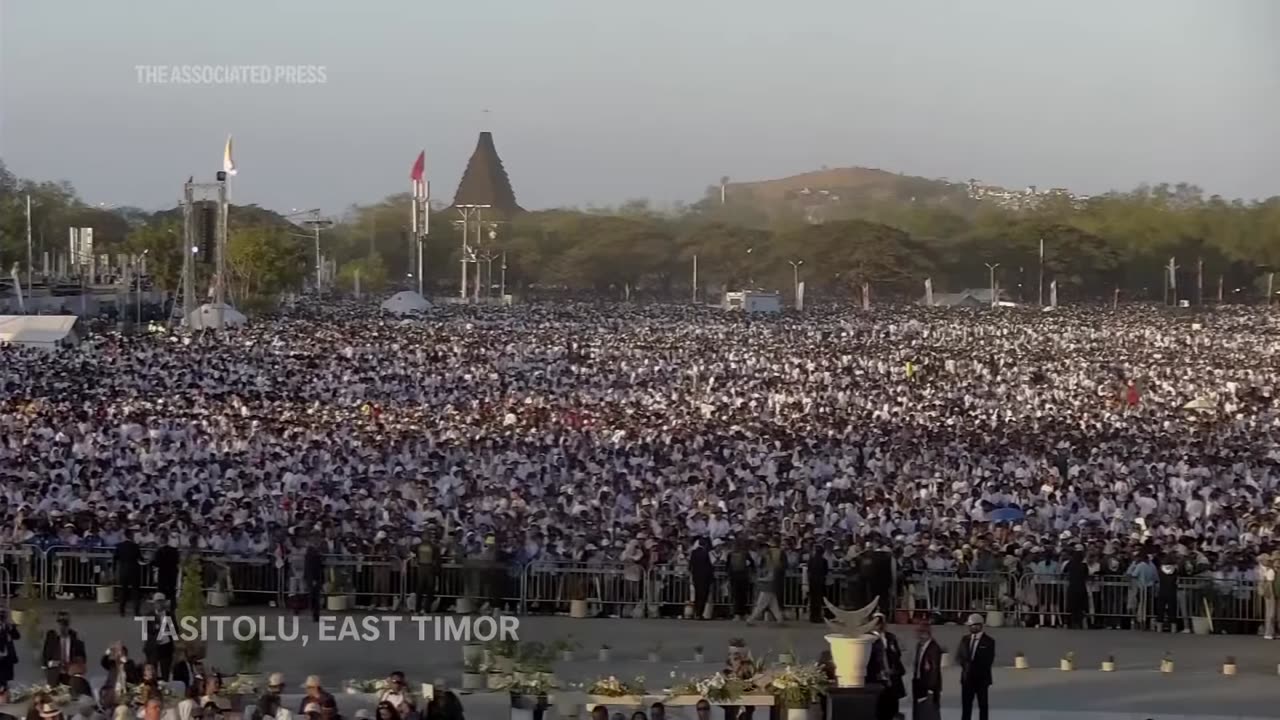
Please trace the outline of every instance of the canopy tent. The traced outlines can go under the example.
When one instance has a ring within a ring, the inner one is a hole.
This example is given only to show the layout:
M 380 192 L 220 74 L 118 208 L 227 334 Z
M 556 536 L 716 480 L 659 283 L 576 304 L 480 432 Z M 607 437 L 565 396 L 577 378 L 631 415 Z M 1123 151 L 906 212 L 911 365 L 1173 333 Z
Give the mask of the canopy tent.
M 79 343 L 80 337 L 76 327 L 77 317 L 73 315 L 0 315 L 0 343 L 5 343 L 47 349 L 73 346 Z
M 402 291 L 395 294 L 382 303 L 381 308 L 385 311 L 398 315 L 405 315 L 424 312 L 432 308 L 432 304 L 415 291 Z
M 195 310 L 186 318 L 186 327 L 193 330 L 217 329 L 218 304 L 214 303 L 206 303 Z M 247 323 L 247 317 L 226 303 L 222 304 L 223 323 L 224 327 L 237 327 Z

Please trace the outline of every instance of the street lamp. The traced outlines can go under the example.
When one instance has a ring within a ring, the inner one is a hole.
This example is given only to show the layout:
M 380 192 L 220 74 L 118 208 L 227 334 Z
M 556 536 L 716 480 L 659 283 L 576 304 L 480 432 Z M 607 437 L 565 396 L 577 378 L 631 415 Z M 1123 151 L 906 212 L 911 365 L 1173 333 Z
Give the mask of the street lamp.
M 754 248 L 750 247 L 746 251 L 747 258 L 748 284 L 748 289 L 754 289 L 754 281 L 752 267 L 751 256 Z
M 800 267 L 804 264 L 804 260 L 798 260 L 796 261 L 788 261 L 793 268 L 794 303 L 798 308 L 799 302 L 799 281 L 798 272 Z
M 989 270 L 991 301 L 991 306 L 996 307 L 997 303 L 995 281 L 995 271 L 1000 265 L 1000 263 L 991 264 L 989 263 L 984 263 Z

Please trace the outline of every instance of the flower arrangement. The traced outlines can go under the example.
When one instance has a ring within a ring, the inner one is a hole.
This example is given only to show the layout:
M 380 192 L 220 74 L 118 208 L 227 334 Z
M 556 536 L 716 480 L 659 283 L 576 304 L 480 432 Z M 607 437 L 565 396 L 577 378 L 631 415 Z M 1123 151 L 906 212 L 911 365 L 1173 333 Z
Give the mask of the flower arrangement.
M 587 690 L 587 694 L 609 697 L 636 696 L 645 694 L 644 679 L 641 675 L 630 682 L 621 680 L 612 675 L 605 678 L 597 679 Z
M 387 689 L 388 685 L 385 678 L 379 679 L 349 679 L 345 681 L 344 686 L 349 690 L 355 693 L 369 693 L 367 694 L 379 693 Z
M 71 701 L 71 691 L 69 686 L 61 685 L 51 686 L 47 684 L 38 684 L 29 686 L 12 686 L 9 693 L 10 701 L 16 703 L 40 696 L 47 696 L 53 704 L 61 706 L 67 704 Z
M 695 695 L 703 697 L 712 702 L 726 702 L 735 700 L 755 688 L 751 681 L 720 673 L 716 673 L 706 678 L 687 680 L 673 688 L 673 694 Z
M 259 689 L 257 681 L 252 678 L 246 678 L 237 675 L 231 678 L 229 682 L 222 686 L 219 694 L 230 695 L 253 695 L 258 693 Z
M 828 686 L 827 677 L 820 666 L 815 663 L 803 665 L 790 665 L 764 678 L 759 684 L 783 706 L 792 709 L 804 709 L 809 707 Z
M 497 690 L 504 690 L 514 695 L 528 695 L 537 696 L 544 695 L 549 691 L 559 687 L 554 677 L 550 673 L 535 672 L 522 674 L 519 678 L 513 674 L 503 674 L 491 688 Z
M 164 702 L 171 694 L 166 683 L 157 683 L 153 684 L 144 683 L 140 684 L 131 684 L 126 686 L 126 694 L 129 704 L 136 706 L 143 706 L 150 698 L 157 698 Z

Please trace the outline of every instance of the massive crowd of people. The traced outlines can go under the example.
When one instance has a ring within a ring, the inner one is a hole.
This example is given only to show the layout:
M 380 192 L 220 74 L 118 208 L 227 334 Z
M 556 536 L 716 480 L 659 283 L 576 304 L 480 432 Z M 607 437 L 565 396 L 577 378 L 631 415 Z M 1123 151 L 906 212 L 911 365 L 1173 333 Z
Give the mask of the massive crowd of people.
M 516 565 L 551 560 L 687 566 L 702 542 L 712 565 L 741 570 L 734 547 L 750 554 L 752 571 L 808 568 L 811 583 L 857 571 L 860 559 L 887 552 L 898 579 L 920 572 L 1006 572 L 1064 579 L 1063 621 L 1082 622 L 1083 605 L 1132 600 L 1102 597 L 1090 578 L 1118 574 L 1152 589 L 1151 615 L 1160 620 L 1163 583 L 1175 577 L 1206 576 L 1273 613 L 1280 452 L 1277 395 L 1280 323 L 1264 308 L 1221 307 L 1199 312 L 1152 308 L 973 311 L 898 307 L 861 311 L 814 308 L 802 316 L 748 317 L 711 308 L 583 304 L 491 308 L 439 307 L 420 319 L 397 319 L 349 304 L 298 309 L 216 336 L 100 334 L 61 352 L 0 346 L 0 545 L 112 547 L 129 534 L 136 543 L 285 558 L 316 537 L 326 553 L 416 558 L 423 536 L 435 537 L 442 558 L 492 555 Z M 1024 609 L 1044 612 L 1051 603 L 1042 583 L 1011 592 Z

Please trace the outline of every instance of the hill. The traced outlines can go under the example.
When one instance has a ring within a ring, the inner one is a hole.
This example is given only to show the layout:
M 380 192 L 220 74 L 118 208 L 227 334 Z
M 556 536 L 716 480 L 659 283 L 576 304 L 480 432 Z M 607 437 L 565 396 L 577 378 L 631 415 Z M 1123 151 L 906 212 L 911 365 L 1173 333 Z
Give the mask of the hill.
M 726 187 L 726 195 L 750 194 L 759 202 L 793 201 L 814 196 L 829 198 L 833 195 L 837 196 L 834 202 L 865 200 L 881 200 L 922 201 L 942 199 L 962 200 L 968 198 L 965 184 L 900 174 L 874 168 L 848 167 L 823 169 L 778 179 L 750 182 L 729 183 Z

